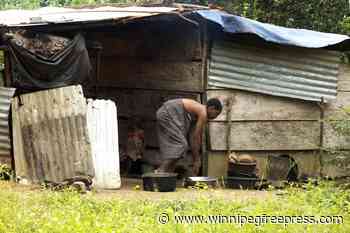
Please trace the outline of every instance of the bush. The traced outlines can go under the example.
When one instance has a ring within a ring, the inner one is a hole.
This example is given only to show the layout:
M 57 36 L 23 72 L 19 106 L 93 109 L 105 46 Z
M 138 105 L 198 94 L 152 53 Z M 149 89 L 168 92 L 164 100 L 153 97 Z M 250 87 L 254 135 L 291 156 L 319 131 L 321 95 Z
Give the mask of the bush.
M 0 180 L 10 180 L 13 174 L 13 170 L 6 164 L 0 164 Z

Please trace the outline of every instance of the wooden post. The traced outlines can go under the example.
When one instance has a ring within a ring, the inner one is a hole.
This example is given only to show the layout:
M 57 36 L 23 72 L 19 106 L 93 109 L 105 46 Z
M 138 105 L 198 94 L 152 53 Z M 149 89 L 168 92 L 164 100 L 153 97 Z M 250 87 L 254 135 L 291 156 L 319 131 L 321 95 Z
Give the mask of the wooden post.
M 232 115 L 232 110 L 233 103 L 234 101 L 232 97 L 228 99 L 228 104 L 227 102 L 228 107 L 227 112 L 227 116 L 226 114 L 228 125 L 226 134 L 227 152 L 227 158 L 231 153 L 231 149 L 230 145 L 231 141 L 231 136 L 232 120 L 231 121 Z
M 201 20 L 200 25 L 200 29 L 202 53 L 202 88 L 204 91 L 202 95 L 201 94 L 203 104 L 207 104 L 207 95 L 206 91 L 207 87 L 207 82 L 208 56 L 209 52 L 207 26 L 207 21 L 205 20 Z M 208 122 L 205 126 L 203 135 L 202 146 L 202 174 L 206 176 L 208 175 L 208 145 L 210 145 L 209 140 L 209 135 Z
M 320 177 L 324 176 L 323 175 L 323 140 L 324 122 L 324 99 L 322 96 L 321 101 L 321 103 L 319 103 L 320 113 L 320 136 L 319 153 L 320 171 Z

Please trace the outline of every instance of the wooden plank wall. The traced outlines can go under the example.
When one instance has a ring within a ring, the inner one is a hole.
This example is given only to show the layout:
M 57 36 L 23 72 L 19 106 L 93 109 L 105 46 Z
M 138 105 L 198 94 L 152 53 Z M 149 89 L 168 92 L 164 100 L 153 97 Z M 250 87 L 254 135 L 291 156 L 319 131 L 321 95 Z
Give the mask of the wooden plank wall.
M 200 33 L 199 29 L 188 23 L 158 21 L 160 22 L 142 22 L 138 24 L 132 24 L 124 26 L 120 28 L 111 28 L 104 31 L 90 32 L 87 36 L 88 40 L 96 41 L 103 45 L 101 60 L 101 71 L 98 83 L 99 87 L 108 87 L 131 88 L 162 90 L 172 90 L 194 92 L 203 92 Z
M 350 108 L 350 65 L 341 64 L 339 72 L 338 93 L 337 99 L 325 104 L 323 110 L 315 103 L 271 96 L 255 93 L 236 90 L 207 90 L 208 98 L 217 97 L 223 102 L 224 106 L 222 114 L 208 125 L 209 133 L 209 175 L 220 176 L 225 176 L 227 171 L 226 138 L 226 129 L 228 124 L 226 116 L 228 99 L 233 99 L 234 103 L 232 107 L 232 126 L 230 147 L 234 152 L 251 154 L 258 159 L 258 166 L 262 169 L 268 155 L 278 155 L 287 154 L 295 159 L 299 165 L 300 175 L 304 174 L 309 176 L 320 175 L 336 176 L 350 174 L 350 172 L 339 169 L 333 165 L 323 164 L 321 169 L 319 148 L 350 150 L 350 137 L 342 135 L 336 132 L 333 125 L 341 120 L 350 120 L 348 115 L 344 112 L 343 108 Z M 335 156 L 331 154 L 323 154 L 323 156 Z
M 174 90 L 193 91 L 200 92 L 202 87 L 201 78 L 201 63 L 195 62 L 182 62 L 176 61 L 172 62 L 160 61 L 155 62 L 149 61 L 121 60 L 103 57 L 102 60 L 101 70 L 103 79 L 99 82 L 100 86 L 107 87 L 113 86 L 117 87 L 126 88 L 135 87 L 133 88 L 153 89 Z
M 319 148 L 320 140 L 320 124 L 316 121 L 265 121 L 247 122 L 241 121 L 243 122 L 236 122 L 232 123 L 231 138 L 230 149 L 238 151 L 263 150 L 310 150 Z M 209 124 L 210 140 L 211 149 L 217 151 L 227 150 L 226 135 L 228 125 L 225 123 L 212 122 Z
M 319 166 L 315 166 L 319 161 L 318 157 L 310 155 L 311 150 L 318 149 L 320 145 L 321 130 L 320 125 L 321 113 L 320 109 L 316 103 L 272 96 L 251 92 L 235 90 L 208 90 L 208 98 L 218 97 L 222 102 L 224 107 L 223 111 L 219 117 L 209 123 L 209 135 L 208 170 L 208 174 L 212 176 L 226 176 L 228 163 L 226 150 L 227 148 L 226 142 L 228 122 L 227 116 L 228 100 L 230 99 L 234 100 L 231 111 L 231 119 L 232 123 L 230 149 L 238 153 L 250 154 L 257 159 L 258 175 L 261 177 L 266 177 L 266 171 L 267 159 L 269 155 L 274 156 L 287 154 L 295 159 L 300 166 L 300 175 L 314 176 L 319 175 Z M 299 150 L 309 150 L 303 153 Z
M 210 145 L 210 150 L 217 151 L 227 150 L 226 139 L 226 135 L 228 124 L 226 117 L 228 99 L 233 99 L 231 119 L 232 123 L 231 138 L 230 149 L 238 151 L 263 150 L 303 150 L 318 149 L 320 142 L 320 126 L 319 122 L 321 115 L 319 107 L 314 103 L 271 96 L 256 93 L 234 90 L 212 90 L 207 92 L 209 98 L 217 97 L 222 100 L 224 107 L 223 111 L 218 118 L 209 123 Z
M 329 150 L 335 150 L 339 149 L 344 150 L 350 150 L 350 136 L 346 136 L 342 134 L 335 130 L 335 126 L 341 122 L 350 121 L 350 116 L 343 110 L 346 109 L 350 110 L 350 65 L 345 64 L 341 64 L 339 69 L 338 86 L 338 92 L 337 99 L 328 103 L 325 107 L 324 111 L 323 134 L 323 147 Z M 350 170 L 341 168 L 333 163 L 329 163 L 334 155 L 333 153 L 323 153 L 323 161 L 322 174 L 332 177 L 339 176 L 345 176 L 350 175 Z
M 329 148 L 337 148 L 349 150 L 350 148 L 350 136 L 345 136 L 337 132 L 334 128 L 335 124 L 339 123 L 339 121 L 350 120 L 350 116 L 343 110 L 346 109 L 350 110 L 350 65 L 342 64 L 340 67 L 338 80 L 338 94 L 336 100 L 332 101 L 325 106 L 324 112 L 324 116 L 325 120 L 324 122 L 323 137 L 324 147 Z

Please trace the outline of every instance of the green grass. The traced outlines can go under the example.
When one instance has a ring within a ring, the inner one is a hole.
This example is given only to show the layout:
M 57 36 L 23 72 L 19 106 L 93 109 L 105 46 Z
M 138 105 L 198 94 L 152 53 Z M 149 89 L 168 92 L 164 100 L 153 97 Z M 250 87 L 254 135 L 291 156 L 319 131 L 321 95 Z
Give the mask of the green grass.
M 242 201 L 200 198 L 196 200 L 179 200 L 175 201 L 163 200 L 159 201 L 120 199 L 122 198 L 103 199 L 94 194 L 86 195 L 81 195 L 74 192 L 28 191 L 19 191 L 4 183 L 0 183 L 0 232 L 9 233 L 15 232 L 66 233 L 81 233 L 142 232 L 247 232 L 338 232 L 350 232 L 350 224 L 349 220 L 350 212 L 350 193 L 336 187 L 331 183 L 324 183 L 315 187 L 308 185 L 305 189 L 291 188 L 286 190 L 285 194 L 269 199 L 258 198 L 247 201 Z M 251 215 L 255 216 L 264 214 L 269 215 L 342 215 L 344 219 L 344 224 L 318 225 L 314 224 L 304 225 L 291 224 L 286 226 L 269 224 L 258 226 L 247 224 L 241 227 L 233 224 L 175 224 L 172 219 L 168 224 L 158 224 L 157 219 L 158 213 L 168 213 L 171 219 L 174 215 Z

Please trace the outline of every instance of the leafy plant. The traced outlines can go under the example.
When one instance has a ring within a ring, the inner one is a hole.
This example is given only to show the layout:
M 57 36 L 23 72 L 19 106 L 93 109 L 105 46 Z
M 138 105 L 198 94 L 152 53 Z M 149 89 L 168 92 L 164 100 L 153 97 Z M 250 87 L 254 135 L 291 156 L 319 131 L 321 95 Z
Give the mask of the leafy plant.
M 69 191 L 59 192 L 53 192 L 48 190 L 25 192 L 16 190 L 15 186 L 11 183 L 0 182 L 0 232 L 13 233 L 19 232 L 24 233 L 97 233 L 128 232 L 132 233 L 145 232 L 163 232 L 168 233 L 179 232 L 242 232 L 246 233 L 265 232 L 330 232 L 345 233 L 350 232 L 350 224 L 347 220 L 350 216 L 350 193 L 328 182 L 322 182 L 317 186 L 309 184 L 303 189 L 292 187 L 287 189 L 283 195 L 270 195 L 266 197 L 265 193 L 255 194 L 238 192 L 247 196 L 244 197 L 226 195 L 225 199 L 220 197 L 224 192 L 234 195 L 233 192 L 220 190 L 210 191 L 200 191 L 197 198 L 186 198 L 183 192 L 189 192 L 189 190 L 178 191 L 170 194 L 162 193 L 162 200 L 151 200 L 152 193 L 146 198 L 138 197 L 131 199 L 127 196 L 120 195 L 116 197 L 111 195 L 107 198 L 98 194 L 80 195 L 76 192 Z M 174 222 L 174 216 L 214 216 L 212 215 L 229 216 L 237 215 L 244 216 L 299 216 L 315 216 L 330 215 L 342 216 L 344 220 L 343 224 L 290 224 L 286 225 L 266 223 L 259 226 L 253 224 L 245 224 L 241 226 L 237 224 L 204 223 L 200 224 L 182 224 Z M 164 212 L 169 218 L 168 222 L 164 224 L 159 223 L 158 216 Z M 178 197 L 174 201 L 174 194 Z
M 199 190 L 208 190 L 209 186 L 204 182 L 196 182 L 194 186 L 192 186 L 192 189 Z
M 0 164 L 0 180 L 10 180 L 13 174 L 13 170 L 6 164 Z

